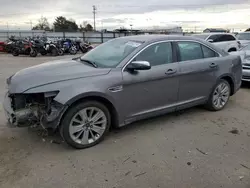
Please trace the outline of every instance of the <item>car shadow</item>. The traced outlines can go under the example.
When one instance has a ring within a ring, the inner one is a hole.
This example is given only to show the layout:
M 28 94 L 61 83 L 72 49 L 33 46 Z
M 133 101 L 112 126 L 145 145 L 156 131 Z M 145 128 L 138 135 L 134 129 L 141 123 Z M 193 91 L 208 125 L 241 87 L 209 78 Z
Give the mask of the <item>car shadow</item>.
M 198 106 L 199 107 L 195 107 L 163 115 L 135 122 L 119 128 L 111 128 L 110 133 L 106 138 L 104 142 L 100 143 L 103 147 L 106 143 L 112 142 L 118 138 L 126 137 L 128 135 L 134 134 L 134 132 L 140 130 L 145 131 L 149 131 L 158 130 L 160 131 L 167 128 L 172 130 L 175 126 L 179 126 L 178 121 L 182 118 L 187 118 L 193 115 L 197 115 L 209 112 L 203 108 Z M 9 147 L 16 148 L 22 148 L 22 146 L 29 145 L 32 149 L 32 147 L 41 148 L 44 150 L 51 150 L 60 152 L 63 150 L 73 151 L 74 149 L 67 145 L 61 137 L 59 131 L 53 132 L 48 132 L 44 130 L 40 127 L 34 128 L 28 128 L 21 131 L 20 132 L 20 128 L 15 128 L 14 131 L 18 138 L 14 140 L 5 138 L 8 143 Z M 21 139 L 21 142 L 17 142 Z M 26 138 L 22 140 L 21 138 Z M 2 144 L 4 141 L 2 139 Z
M 144 129 L 151 129 L 149 130 L 157 129 L 163 126 L 168 126 L 168 128 L 174 128 L 175 124 L 175 123 L 178 119 L 179 118 L 183 118 L 183 116 L 192 116 L 192 114 L 203 113 L 208 111 L 201 106 L 197 106 L 199 107 L 194 107 L 183 110 L 178 111 L 162 115 L 149 118 L 148 119 L 140 120 L 124 126 L 123 127 L 113 128 L 111 129 L 111 133 L 116 134 L 122 134 L 128 132 L 133 132 L 134 130 L 143 128 Z
M 249 89 L 250 87 L 250 83 L 248 82 L 244 82 L 243 80 L 241 87 L 242 88 Z

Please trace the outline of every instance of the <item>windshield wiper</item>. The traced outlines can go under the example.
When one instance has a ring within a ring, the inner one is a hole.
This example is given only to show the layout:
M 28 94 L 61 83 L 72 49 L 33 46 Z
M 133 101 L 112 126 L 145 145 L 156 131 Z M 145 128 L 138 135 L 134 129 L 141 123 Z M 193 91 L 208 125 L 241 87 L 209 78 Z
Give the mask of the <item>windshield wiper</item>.
M 98 66 L 95 62 L 85 59 L 80 58 L 80 60 L 92 65 L 93 67 L 98 68 Z

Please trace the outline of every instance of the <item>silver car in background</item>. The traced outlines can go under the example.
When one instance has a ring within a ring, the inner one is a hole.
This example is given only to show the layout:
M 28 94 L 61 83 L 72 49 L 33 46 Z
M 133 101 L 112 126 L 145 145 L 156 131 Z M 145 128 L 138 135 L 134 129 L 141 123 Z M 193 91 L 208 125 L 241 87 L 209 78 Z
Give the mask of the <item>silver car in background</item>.
M 236 52 L 232 52 L 229 54 L 236 55 L 237 55 L 241 57 L 242 61 L 242 68 L 243 66 L 242 75 L 242 81 L 246 82 L 250 82 L 250 44 L 249 42 L 244 44 L 246 45 L 238 51 Z
M 204 105 L 210 110 L 217 111 L 223 109 L 231 96 L 239 89 L 241 84 L 242 68 L 240 57 L 229 55 L 208 42 L 191 37 L 158 35 L 143 35 L 118 38 L 104 43 L 81 57 L 70 60 L 61 60 L 47 63 L 21 70 L 7 79 L 8 91 L 5 98 L 4 107 L 9 123 L 21 127 L 39 124 L 46 129 L 60 130 L 62 136 L 68 144 L 76 148 L 85 148 L 90 147 L 100 142 L 108 132 L 111 126 L 120 127 L 136 121 L 199 105 Z
M 241 44 L 242 47 L 246 46 L 249 42 L 250 44 L 250 32 L 241 32 L 237 34 L 236 37 Z

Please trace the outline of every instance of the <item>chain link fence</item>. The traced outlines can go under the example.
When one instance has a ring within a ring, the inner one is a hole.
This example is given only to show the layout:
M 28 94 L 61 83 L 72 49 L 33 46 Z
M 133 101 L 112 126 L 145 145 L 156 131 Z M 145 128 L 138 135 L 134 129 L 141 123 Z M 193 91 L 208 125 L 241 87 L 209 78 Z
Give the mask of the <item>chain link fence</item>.
M 117 32 L 68 32 L 55 32 L 35 31 L 23 31 L 15 30 L 13 31 L 0 31 L 0 41 L 4 41 L 8 39 L 9 37 L 13 36 L 17 38 L 22 38 L 35 37 L 39 36 L 40 37 L 45 36 L 52 39 L 63 38 L 68 38 L 73 39 L 80 38 L 86 41 L 93 43 L 102 43 L 114 38 L 132 35 L 146 34 L 150 33 L 144 32 Z M 176 34 L 176 33 L 168 33 L 169 34 Z M 151 32 L 150 35 L 151 34 L 155 34 Z M 178 34 L 183 34 L 181 33 L 177 33 Z

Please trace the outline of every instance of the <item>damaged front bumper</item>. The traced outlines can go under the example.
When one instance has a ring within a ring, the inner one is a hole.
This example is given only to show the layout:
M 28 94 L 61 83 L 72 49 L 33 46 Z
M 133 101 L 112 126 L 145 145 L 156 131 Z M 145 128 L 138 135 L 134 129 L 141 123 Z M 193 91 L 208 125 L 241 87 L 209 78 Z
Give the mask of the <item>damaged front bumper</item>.
M 25 127 L 37 125 L 41 125 L 44 128 L 49 128 L 56 129 L 60 123 L 63 114 L 66 110 L 67 108 L 68 107 L 63 105 L 56 102 L 50 104 L 48 110 L 48 106 L 42 108 L 41 105 L 37 104 L 31 104 L 27 105 L 23 108 L 17 109 L 17 110 L 13 108 L 13 100 L 10 96 L 9 93 L 6 93 L 3 104 L 3 106 L 5 113 L 7 119 L 10 126 L 15 127 Z

